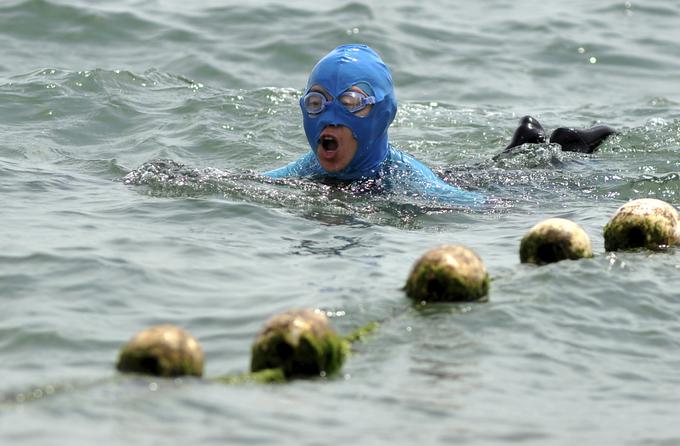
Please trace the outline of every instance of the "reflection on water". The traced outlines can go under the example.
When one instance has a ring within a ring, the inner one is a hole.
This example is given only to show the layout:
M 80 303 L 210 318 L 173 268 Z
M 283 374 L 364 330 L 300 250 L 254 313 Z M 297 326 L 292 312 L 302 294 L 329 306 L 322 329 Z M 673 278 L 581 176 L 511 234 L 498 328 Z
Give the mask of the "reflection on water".
M 341 256 L 346 252 L 356 248 L 366 248 L 367 246 L 362 241 L 360 237 L 333 236 L 329 242 L 321 242 L 313 240 L 300 240 L 298 245 L 292 247 L 291 254 L 298 255 L 313 255 L 323 257 L 330 257 Z

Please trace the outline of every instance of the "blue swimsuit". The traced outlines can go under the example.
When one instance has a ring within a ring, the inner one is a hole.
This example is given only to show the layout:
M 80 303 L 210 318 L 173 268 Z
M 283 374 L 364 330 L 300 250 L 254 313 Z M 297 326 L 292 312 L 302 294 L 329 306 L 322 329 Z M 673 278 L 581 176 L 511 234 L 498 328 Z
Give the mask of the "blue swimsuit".
M 378 167 L 372 177 L 384 180 L 382 185 L 393 190 L 397 189 L 413 197 L 419 197 L 426 200 L 432 200 L 440 203 L 472 207 L 483 204 L 486 200 L 483 194 L 463 190 L 444 181 L 436 175 L 433 171 L 413 157 L 397 149 L 390 145 L 386 158 Z M 285 166 L 264 173 L 263 175 L 273 178 L 299 177 L 316 178 L 322 178 L 329 177 L 328 173 L 321 167 L 316 156 L 313 152 L 309 152 L 297 160 Z M 360 179 L 367 180 L 371 178 L 367 176 Z

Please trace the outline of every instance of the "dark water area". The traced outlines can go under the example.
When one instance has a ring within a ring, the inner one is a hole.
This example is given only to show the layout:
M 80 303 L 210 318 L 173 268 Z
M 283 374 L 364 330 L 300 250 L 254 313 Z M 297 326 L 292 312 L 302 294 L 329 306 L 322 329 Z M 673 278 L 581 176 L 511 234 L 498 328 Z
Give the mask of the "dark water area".
M 616 209 L 631 198 L 656 197 L 679 206 L 680 182 L 679 6 L 664 1 L 539 4 L 529 1 L 452 4 L 445 2 L 234 2 L 13 0 L 0 3 L 0 271 L 0 356 L 4 365 L 0 397 L 0 444 L 347 444 L 595 444 L 668 445 L 680 442 L 676 419 L 680 334 L 680 262 L 675 248 L 664 252 L 605 253 L 601 230 Z M 472 210 L 394 192 L 380 194 L 304 180 L 269 180 L 259 173 L 293 161 L 308 150 L 297 102 L 313 64 L 336 45 L 351 42 L 367 43 L 378 50 L 393 72 L 400 111 L 389 132 L 392 143 L 427 164 L 449 183 L 490 196 L 489 205 Z M 117 374 L 114 367 L 119 348 L 136 332 L 153 324 L 172 323 L 189 329 L 204 346 L 207 378 L 248 369 L 251 343 L 266 320 L 277 312 L 302 306 L 324 310 L 343 334 L 374 320 L 384 321 L 377 332 L 358 345 L 338 376 L 273 385 L 228 386 L 205 379 L 157 379 Z M 493 279 L 488 303 L 414 307 L 401 290 L 412 265 L 425 250 L 444 243 L 466 244 L 481 255 Z M 537 268 L 518 263 L 519 240 L 534 224 L 548 217 L 564 217 L 581 224 L 591 239 L 596 257 Z M 532 114 L 550 131 L 560 126 L 586 127 L 604 123 L 618 129 L 594 154 L 567 153 L 548 143 L 524 147 L 511 156 L 492 159 L 507 144 L 521 115 Z

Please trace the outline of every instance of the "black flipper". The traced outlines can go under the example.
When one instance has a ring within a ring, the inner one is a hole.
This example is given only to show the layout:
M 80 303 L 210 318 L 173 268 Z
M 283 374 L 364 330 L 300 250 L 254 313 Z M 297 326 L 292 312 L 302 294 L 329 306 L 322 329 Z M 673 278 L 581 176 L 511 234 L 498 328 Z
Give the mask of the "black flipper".
M 617 132 L 610 127 L 605 125 L 600 125 L 585 129 L 579 129 L 560 127 L 553 131 L 550 137 L 550 142 L 559 144 L 563 151 L 569 151 L 585 153 L 593 153 L 602 142 L 609 136 Z
M 545 132 L 541 124 L 536 119 L 531 116 L 525 116 L 520 119 L 518 127 L 516 129 L 510 142 L 501 153 L 496 155 L 491 159 L 496 160 L 502 155 L 511 152 L 513 148 L 520 146 L 527 143 L 536 144 L 545 142 Z
M 545 132 L 541 124 L 536 119 L 531 116 L 525 116 L 520 119 L 519 124 L 513 135 L 512 139 L 504 151 L 507 151 L 512 148 L 527 143 L 532 143 L 536 144 L 545 142 Z

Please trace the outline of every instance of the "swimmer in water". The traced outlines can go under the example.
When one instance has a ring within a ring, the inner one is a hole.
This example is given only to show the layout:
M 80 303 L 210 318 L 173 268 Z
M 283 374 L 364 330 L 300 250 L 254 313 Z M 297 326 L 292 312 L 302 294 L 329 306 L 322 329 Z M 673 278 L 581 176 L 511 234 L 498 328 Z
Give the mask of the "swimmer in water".
M 343 182 L 369 180 L 388 188 L 398 182 L 409 195 L 451 204 L 472 207 L 483 204 L 487 199 L 482 193 L 464 190 L 442 180 L 429 168 L 411 156 L 392 146 L 388 138 L 388 129 L 396 114 L 397 106 L 390 70 L 375 51 L 365 45 L 352 44 L 337 47 L 318 62 L 311 72 L 304 94 L 300 101 L 305 133 L 312 151 L 286 166 L 263 173 L 271 178 L 304 177 Z M 524 143 L 542 142 L 546 139 L 543 129 L 534 118 L 524 117 L 505 153 Z
M 475 206 L 485 203 L 484 194 L 464 190 L 443 181 L 430 169 L 411 156 L 392 146 L 388 138 L 388 129 L 396 114 L 397 106 L 390 70 L 375 51 L 364 45 L 344 45 L 336 48 L 318 62 L 310 74 L 305 93 L 300 100 L 304 128 L 311 151 L 289 165 L 263 173 L 272 178 L 298 177 L 308 177 L 349 182 L 360 180 L 369 180 L 388 188 L 398 182 L 408 194 L 461 206 Z

